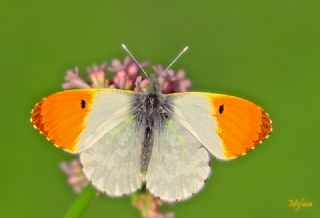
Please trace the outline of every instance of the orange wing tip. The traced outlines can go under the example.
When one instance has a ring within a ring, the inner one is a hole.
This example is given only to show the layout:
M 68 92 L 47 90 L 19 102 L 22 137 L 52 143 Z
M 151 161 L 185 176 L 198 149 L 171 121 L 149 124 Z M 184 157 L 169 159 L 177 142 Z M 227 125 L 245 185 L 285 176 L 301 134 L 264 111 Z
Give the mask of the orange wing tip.
M 34 128 L 37 129 L 40 134 L 45 136 L 46 140 L 50 141 L 55 147 L 64 149 L 64 150 L 68 152 L 72 152 L 75 150 L 74 146 L 70 147 L 71 148 L 66 148 L 63 146 L 56 144 L 56 141 L 48 136 L 48 131 L 45 130 L 45 123 L 44 125 L 42 114 L 41 115 L 42 110 L 43 102 L 47 100 L 47 96 L 46 98 L 44 98 L 39 102 L 35 105 L 31 112 L 31 116 L 30 121 L 33 125 Z
M 55 147 L 61 148 L 61 146 L 57 145 L 54 140 L 49 138 L 47 133 L 44 128 L 44 123 L 42 122 L 42 118 L 41 114 L 42 108 L 41 109 L 43 102 L 48 98 L 43 98 L 42 100 L 35 105 L 31 112 L 31 116 L 30 121 L 35 129 L 37 129 L 40 134 L 45 136 L 46 140 L 47 140 L 54 144 Z
M 43 99 L 37 103 L 31 112 L 31 118 L 30 120 L 34 127 L 39 130 L 40 134 L 42 134 L 57 147 L 61 148 L 69 152 L 75 152 L 77 143 L 81 133 L 85 126 L 85 120 L 91 109 L 94 95 L 94 92 L 90 90 L 77 90 L 73 91 L 66 91 L 57 93 Z M 86 107 L 82 108 L 80 102 L 85 99 Z M 67 102 L 68 107 L 61 106 L 61 102 Z M 60 115 L 57 118 L 56 114 Z
M 243 156 L 247 153 L 255 148 L 255 146 L 263 142 L 270 134 L 272 130 L 272 122 L 269 116 L 262 108 L 251 102 L 240 98 L 224 95 L 211 95 L 210 97 L 212 108 L 214 112 L 212 115 L 216 120 L 218 124 L 216 131 L 220 137 L 223 143 L 224 154 L 227 159 L 233 159 L 239 156 Z

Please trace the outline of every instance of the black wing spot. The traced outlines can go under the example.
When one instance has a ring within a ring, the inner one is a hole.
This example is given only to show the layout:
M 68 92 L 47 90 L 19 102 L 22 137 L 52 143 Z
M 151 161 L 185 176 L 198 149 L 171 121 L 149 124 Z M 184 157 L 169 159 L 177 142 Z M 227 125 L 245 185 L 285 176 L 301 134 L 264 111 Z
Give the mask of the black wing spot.
M 86 106 L 86 104 L 85 100 L 82 99 L 81 102 L 81 107 L 83 110 Z
M 223 104 L 219 106 L 219 113 L 222 114 L 224 110 L 224 105 Z

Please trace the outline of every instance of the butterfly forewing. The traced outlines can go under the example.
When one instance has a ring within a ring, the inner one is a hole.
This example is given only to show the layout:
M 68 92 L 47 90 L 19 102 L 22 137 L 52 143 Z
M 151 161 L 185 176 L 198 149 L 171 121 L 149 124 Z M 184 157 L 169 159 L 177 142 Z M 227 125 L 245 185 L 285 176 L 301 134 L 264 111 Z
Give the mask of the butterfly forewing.
M 41 100 L 35 107 L 32 112 L 31 121 L 36 128 L 57 146 L 71 152 L 78 153 L 90 147 L 91 146 L 108 131 L 117 125 L 129 114 L 130 100 L 133 92 L 109 89 L 84 89 L 80 90 L 70 90 L 57 93 L 49 96 Z
M 244 154 L 253 148 L 267 137 L 272 130 L 271 121 L 268 115 L 262 108 L 251 102 L 241 98 L 225 95 L 206 93 L 176 93 L 168 96 L 172 97 L 174 113 L 177 115 L 177 121 L 187 129 L 207 148 L 210 153 L 219 159 L 227 160 L 235 158 Z

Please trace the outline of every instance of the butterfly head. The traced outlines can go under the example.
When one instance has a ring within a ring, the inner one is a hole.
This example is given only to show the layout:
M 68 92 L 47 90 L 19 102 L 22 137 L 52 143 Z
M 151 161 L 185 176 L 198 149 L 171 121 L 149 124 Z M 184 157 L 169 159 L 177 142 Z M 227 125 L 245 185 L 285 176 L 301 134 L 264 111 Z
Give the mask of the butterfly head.
M 158 80 L 156 76 L 154 75 L 150 75 L 149 80 L 150 81 L 148 86 L 147 87 L 146 93 L 150 95 L 156 95 L 160 94 L 160 92 Z

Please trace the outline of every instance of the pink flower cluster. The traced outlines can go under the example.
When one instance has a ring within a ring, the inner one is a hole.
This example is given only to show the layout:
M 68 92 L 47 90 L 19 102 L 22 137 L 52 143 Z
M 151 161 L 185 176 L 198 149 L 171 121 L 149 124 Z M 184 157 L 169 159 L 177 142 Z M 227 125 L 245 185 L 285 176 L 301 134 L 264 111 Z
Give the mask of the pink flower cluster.
M 163 66 L 159 65 L 156 65 L 152 67 L 158 76 L 158 81 L 160 89 L 163 93 L 168 94 L 166 93 L 185 92 L 190 91 L 191 87 L 191 81 L 185 78 L 185 74 L 184 70 L 179 70 L 176 72 L 172 69 L 168 69 L 165 73 Z
M 138 209 L 140 211 L 143 218 L 173 218 L 174 214 L 170 212 L 166 213 L 164 213 L 160 211 L 160 207 L 162 206 L 163 202 L 149 193 L 147 192 L 141 192 L 138 194 L 133 195 L 132 199 L 132 203 L 134 207 Z
M 144 76 L 139 75 L 140 73 L 140 67 L 127 56 L 123 62 L 117 59 L 112 60 L 111 65 L 105 64 L 98 66 L 94 66 L 88 69 L 88 76 L 90 81 L 86 81 L 82 79 L 79 75 L 79 69 L 75 68 L 72 70 L 68 70 L 65 76 L 66 82 L 62 86 L 63 89 L 81 88 L 112 88 L 128 90 L 133 90 L 139 92 L 145 91 L 147 86 L 149 82 L 147 78 L 143 75 Z M 190 91 L 191 85 L 191 81 L 185 78 L 185 72 L 182 70 L 178 70 L 176 74 L 174 70 L 170 69 L 166 72 L 163 72 L 164 68 L 160 65 L 154 65 L 153 69 L 155 73 L 158 77 L 158 81 L 160 89 L 163 93 L 167 93 L 180 92 Z M 143 68 L 150 65 L 144 62 L 140 64 Z
M 70 163 L 64 162 L 64 161 L 60 163 L 60 168 L 67 176 L 67 182 L 72 188 L 75 193 L 80 193 L 89 183 L 82 170 L 82 167 L 79 160 L 78 159 L 74 159 L 69 162 Z

